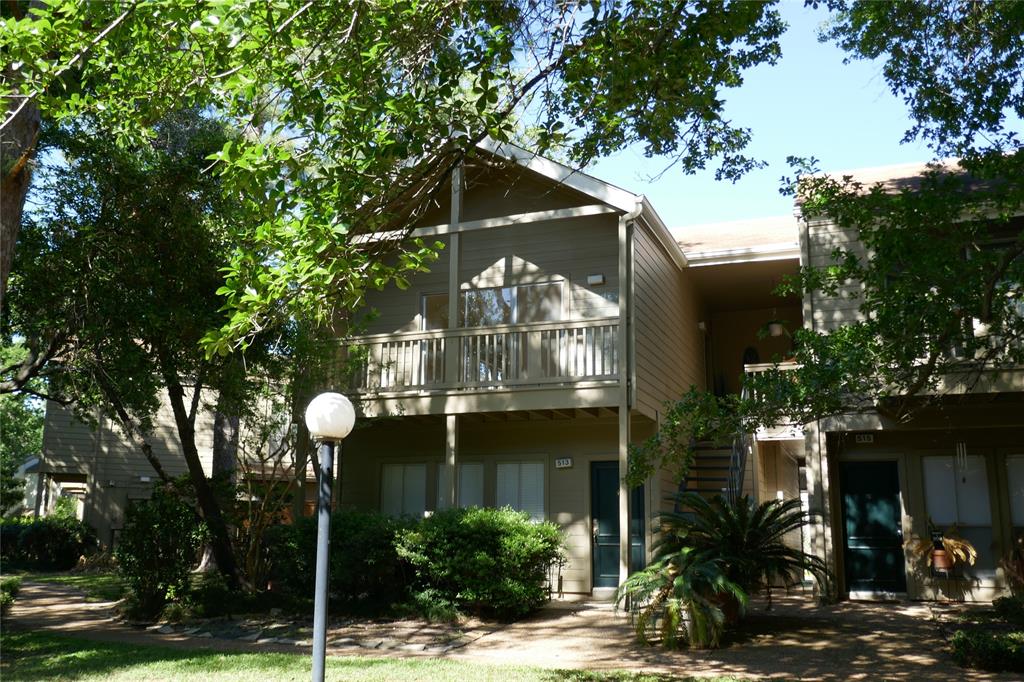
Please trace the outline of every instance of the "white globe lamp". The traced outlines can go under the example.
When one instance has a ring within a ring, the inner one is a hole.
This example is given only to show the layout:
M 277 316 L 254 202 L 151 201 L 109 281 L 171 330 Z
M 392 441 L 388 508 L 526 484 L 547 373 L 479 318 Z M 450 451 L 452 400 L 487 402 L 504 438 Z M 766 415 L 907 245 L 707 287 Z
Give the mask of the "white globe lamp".
M 315 397 L 309 404 L 305 412 L 305 422 L 308 429 L 313 438 L 320 441 L 339 441 L 345 438 L 352 430 L 355 422 L 355 411 L 349 399 L 340 393 L 326 392 Z

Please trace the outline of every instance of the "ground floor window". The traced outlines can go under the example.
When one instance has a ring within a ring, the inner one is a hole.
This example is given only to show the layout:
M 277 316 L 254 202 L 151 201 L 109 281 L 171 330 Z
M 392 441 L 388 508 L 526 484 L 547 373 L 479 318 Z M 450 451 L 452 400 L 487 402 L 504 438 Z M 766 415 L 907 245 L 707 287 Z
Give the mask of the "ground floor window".
M 458 468 L 458 490 L 459 506 L 464 508 L 473 506 L 480 507 L 484 506 L 484 464 L 480 462 L 473 463 L 459 463 Z
M 422 517 L 426 509 L 426 464 L 398 464 L 390 463 L 383 465 L 382 475 L 381 506 L 382 512 L 391 516 L 410 516 L 418 518 Z
M 546 518 L 544 486 L 544 463 L 539 461 L 529 461 L 525 462 L 498 462 L 497 469 L 496 506 L 501 507 L 509 506 L 514 509 L 526 512 L 535 520 L 542 521 Z
M 965 577 L 994 579 L 996 563 L 986 460 L 983 456 L 960 453 L 956 455 L 928 456 L 922 458 L 926 508 L 930 520 L 939 530 L 944 531 L 955 525 L 960 535 L 972 543 L 979 554 L 975 566 L 965 566 L 963 570 Z
M 1013 541 L 1024 534 L 1024 454 L 1013 454 L 1006 457 L 1007 477 L 1009 490 L 1008 494 L 1010 503 L 1011 519 L 1013 530 Z

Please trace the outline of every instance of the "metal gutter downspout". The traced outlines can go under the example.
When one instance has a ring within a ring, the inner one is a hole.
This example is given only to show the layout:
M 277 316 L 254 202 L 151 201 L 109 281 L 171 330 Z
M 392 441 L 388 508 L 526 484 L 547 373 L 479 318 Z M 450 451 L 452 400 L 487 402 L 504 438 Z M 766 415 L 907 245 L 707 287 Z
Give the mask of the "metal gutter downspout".
M 633 210 L 619 217 L 618 234 L 619 325 L 617 343 L 619 351 L 618 449 L 619 479 L 619 579 L 620 585 L 628 578 L 630 565 L 631 541 L 629 508 L 630 490 L 624 479 L 628 469 L 628 461 L 630 437 L 630 379 L 632 371 L 630 346 L 632 327 L 629 323 L 632 316 L 632 237 L 634 222 L 642 213 L 644 205 L 641 197 Z

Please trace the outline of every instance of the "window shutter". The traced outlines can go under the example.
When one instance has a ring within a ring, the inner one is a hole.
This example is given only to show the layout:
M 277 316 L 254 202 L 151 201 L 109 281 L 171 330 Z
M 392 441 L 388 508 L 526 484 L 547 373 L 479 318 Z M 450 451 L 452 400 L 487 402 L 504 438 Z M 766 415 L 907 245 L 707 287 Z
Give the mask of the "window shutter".
M 534 520 L 541 521 L 545 520 L 544 491 L 544 462 L 523 462 L 520 466 L 520 510 L 528 513 Z
M 385 514 L 395 517 L 400 516 L 402 512 L 403 466 L 398 464 L 385 464 L 382 473 L 381 506 L 381 511 Z
M 480 463 L 467 463 L 459 465 L 459 481 L 458 492 L 459 498 L 458 502 L 460 507 L 483 506 L 483 491 L 484 465 Z
M 426 466 L 422 464 L 411 464 L 404 467 L 404 484 L 402 508 L 403 514 L 418 518 L 422 518 L 426 509 Z
M 519 467 L 518 463 L 502 462 L 497 464 L 496 506 L 500 508 L 508 506 L 514 508 L 518 508 L 519 500 L 519 482 L 518 478 Z
M 1024 455 L 1013 455 L 1006 457 L 1012 525 L 1016 527 L 1024 527 Z

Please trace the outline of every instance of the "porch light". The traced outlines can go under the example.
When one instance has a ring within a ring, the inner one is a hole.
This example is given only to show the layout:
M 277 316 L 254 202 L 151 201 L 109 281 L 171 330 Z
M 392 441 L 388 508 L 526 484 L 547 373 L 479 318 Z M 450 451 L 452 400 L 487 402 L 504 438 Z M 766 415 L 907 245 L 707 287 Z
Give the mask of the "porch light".
M 336 443 L 340 441 L 351 432 L 355 422 L 355 411 L 350 401 L 341 394 L 328 392 L 316 396 L 307 407 L 305 414 L 305 423 L 312 437 L 320 443 L 320 459 L 318 506 L 318 522 L 314 606 L 314 624 L 312 658 L 312 682 L 323 682 L 325 671 L 327 610 L 327 596 L 331 502 L 332 492 L 333 468 Z

